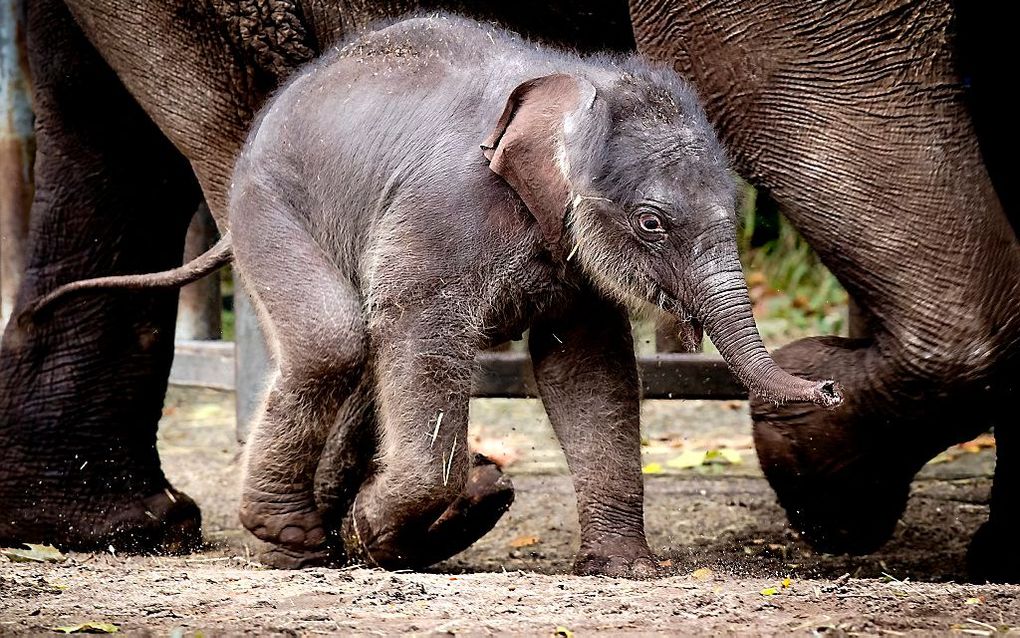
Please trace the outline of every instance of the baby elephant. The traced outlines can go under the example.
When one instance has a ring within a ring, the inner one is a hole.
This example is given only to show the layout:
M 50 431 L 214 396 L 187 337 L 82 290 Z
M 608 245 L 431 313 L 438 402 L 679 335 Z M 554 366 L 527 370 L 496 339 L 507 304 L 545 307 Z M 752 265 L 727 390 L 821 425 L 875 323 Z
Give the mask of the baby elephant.
M 228 213 L 236 268 L 250 293 L 278 365 L 250 443 L 240 519 L 256 536 L 275 545 L 275 563 L 297 566 L 322 558 L 327 536 L 314 492 L 316 469 L 332 427 L 333 492 L 346 551 L 385 568 L 419 567 L 446 558 L 488 531 L 508 504 L 513 491 L 497 469 L 468 453 L 468 410 L 475 353 L 530 330 L 530 346 L 537 385 L 574 477 L 582 533 L 576 572 L 642 576 L 656 572 L 644 533 L 639 441 L 639 385 L 627 308 L 650 308 L 702 325 L 736 375 L 761 398 L 836 406 L 842 399 L 834 383 L 801 380 L 780 370 L 765 351 L 754 324 L 735 244 L 734 185 L 721 148 L 690 87 L 670 69 L 651 66 L 637 57 L 584 57 L 544 48 L 493 27 L 449 16 L 408 19 L 351 41 L 296 74 L 263 111 L 236 165 Z M 158 283 L 177 283 L 220 265 L 228 254 L 225 245 L 211 253 Z

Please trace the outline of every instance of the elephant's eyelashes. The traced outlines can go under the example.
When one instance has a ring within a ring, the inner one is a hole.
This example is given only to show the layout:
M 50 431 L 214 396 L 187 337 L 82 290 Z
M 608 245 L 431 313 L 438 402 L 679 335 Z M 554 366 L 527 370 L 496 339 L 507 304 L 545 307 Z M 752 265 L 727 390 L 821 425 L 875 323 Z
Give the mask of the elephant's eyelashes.
M 666 223 L 660 214 L 647 208 L 643 208 L 636 213 L 633 218 L 634 225 L 639 235 L 644 239 L 652 241 L 657 241 L 665 238 L 667 230 Z

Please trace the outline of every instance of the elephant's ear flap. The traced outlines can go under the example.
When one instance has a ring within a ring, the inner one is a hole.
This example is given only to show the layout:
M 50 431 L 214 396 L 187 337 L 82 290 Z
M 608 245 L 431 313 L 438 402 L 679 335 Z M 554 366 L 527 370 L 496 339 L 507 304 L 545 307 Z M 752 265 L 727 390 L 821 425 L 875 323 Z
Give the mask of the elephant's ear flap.
M 563 256 L 562 237 L 566 211 L 573 194 L 569 178 L 570 168 L 564 141 L 564 126 L 567 118 L 577 118 L 585 111 L 591 110 L 595 97 L 595 87 L 586 80 L 563 74 L 555 74 L 526 81 L 512 90 L 504 109 L 494 128 L 481 147 L 492 171 L 499 175 L 515 190 L 537 221 L 549 250 L 559 259 Z

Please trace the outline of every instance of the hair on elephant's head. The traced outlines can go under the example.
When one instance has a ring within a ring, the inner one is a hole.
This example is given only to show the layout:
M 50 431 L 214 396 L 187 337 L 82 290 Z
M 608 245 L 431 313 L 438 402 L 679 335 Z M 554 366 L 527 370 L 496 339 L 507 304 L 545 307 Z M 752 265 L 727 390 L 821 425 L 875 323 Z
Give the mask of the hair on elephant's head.
M 832 408 L 842 402 L 840 392 L 833 381 L 812 382 L 789 375 L 774 363 L 763 345 L 754 322 L 736 246 L 735 183 L 723 151 L 691 88 L 670 69 L 654 69 L 632 60 L 617 72 L 603 70 L 589 75 L 554 74 L 528 80 L 514 88 L 492 132 L 481 145 L 492 169 L 509 183 L 535 217 L 551 254 L 565 261 L 576 260 L 596 286 L 626 302 L 643 301 L 688 322 L 700 323 L 736 375 L 755 393 L 776 402 L 804 400 Z

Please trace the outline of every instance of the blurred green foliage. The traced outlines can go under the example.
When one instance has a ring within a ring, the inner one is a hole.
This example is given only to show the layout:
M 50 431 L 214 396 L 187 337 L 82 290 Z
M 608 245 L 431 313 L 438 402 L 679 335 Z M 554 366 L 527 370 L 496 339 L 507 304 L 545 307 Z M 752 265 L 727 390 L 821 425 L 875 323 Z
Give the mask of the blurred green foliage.
M 813 250 L 790 223 L 772 207 L 760 205 L 753 187 L 747 186 L 739 213 L 740 225 L 738 243 L 758 326 L 767 345 L 776 346 L 805 336 L 830 334 L 845 335 L 847 330 L 846 308 L 847 294 L 836 278 L 821 262 Z
M 235 291 L 233 283 L 232 267 L 229 266 L 220 271 L 221 283 L 221 295 L 224 299 L 224 308 L 221 315 L 221 339 L 227 341 L 233 341 L 235 337 L 235 314 L 233 308 L 233 299 Z

